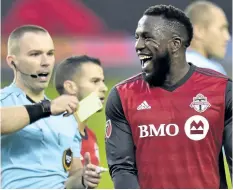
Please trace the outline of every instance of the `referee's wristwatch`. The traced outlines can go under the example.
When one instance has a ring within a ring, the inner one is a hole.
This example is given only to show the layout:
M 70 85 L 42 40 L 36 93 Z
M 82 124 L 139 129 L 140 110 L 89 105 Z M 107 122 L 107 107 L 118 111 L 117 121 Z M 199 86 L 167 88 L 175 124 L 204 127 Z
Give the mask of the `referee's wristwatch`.
M 51 114 L 51 102 L 48 100 L 42 100 L 40 103 L 42 107 L 43 111 L 43 112 L 45 115 L 46 116 L 50 116 Z

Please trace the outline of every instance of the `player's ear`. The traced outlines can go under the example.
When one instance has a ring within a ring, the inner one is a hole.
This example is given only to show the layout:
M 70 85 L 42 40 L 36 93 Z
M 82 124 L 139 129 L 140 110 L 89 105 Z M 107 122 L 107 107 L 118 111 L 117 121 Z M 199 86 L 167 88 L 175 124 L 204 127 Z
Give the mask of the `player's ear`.
M 15 69 L 14 65 L 11 63 L 15 63 L 16 62 L 15 57 L 14 55 L 8 55 L 6 58 L 7 63 L 9 66 L 10 67 L 13 69 Z
M 77 95 L 77 93 L 78 89 L 76 84 L 74 84 L 76 83 L 70 80 L 66 80 L 63 85 L 65 93 L 71 95 Z
M 182 45 L 182 41 L 180 37 L 175 35 L 175 36 L 172 37 L 172 41 L 171 46 L 172 53 L 174 53 L 178 51 L 181 47 Z

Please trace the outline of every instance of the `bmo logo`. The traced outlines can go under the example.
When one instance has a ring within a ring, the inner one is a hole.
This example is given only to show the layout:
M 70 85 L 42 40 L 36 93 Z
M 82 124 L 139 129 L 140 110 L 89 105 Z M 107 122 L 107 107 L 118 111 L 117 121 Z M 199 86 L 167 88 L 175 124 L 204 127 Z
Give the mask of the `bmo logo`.
M 156 136 L 175 136 L 179 133 L 179 129 L 178 125 L 174 124 L 167 124 L 169 125 L 161 124 L 160 126 L 156 127 L 152 124 L 148 124 L 150 125 L 144 125 L 138 126 L 140 130 L 140 136 L 138 137 L 142 138 Z
M 202 116 L 198 115 L 196 115 L 191 117 L 186 121 L 184 129 L 185 129 L 186 136 L 192 140 L 196 141 L 201 140 L 205 138 L 208 132 L 209 128 L 209 124 L 207 119 Z
M 182 128 L 180 127 L 176 124 L 161 124 L 158 126 L 156 126 L 152 124 L 146 125 L 142 125 L 138 126 L 138 127 L 140 131 L 139 138 L 151 137 L 156 136 L 170 136 L 172 137 L 178 135 L 180 130 L 184 130 L 185 133 L 188 138 L 195 141 L 201 140 L 205 138 L 208 132 L 209 128 L 209 124 L 207 119 L 202 116 L 198 115 L 196 115 L 187 119 L 187 120 Z

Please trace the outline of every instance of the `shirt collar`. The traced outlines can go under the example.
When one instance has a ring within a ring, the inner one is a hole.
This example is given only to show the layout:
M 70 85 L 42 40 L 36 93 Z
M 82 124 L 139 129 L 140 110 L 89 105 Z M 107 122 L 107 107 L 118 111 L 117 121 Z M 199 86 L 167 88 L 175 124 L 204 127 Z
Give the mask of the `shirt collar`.
M 26 98 L 27 96 L 25 92 L 21 89 L 20 89 L 14 82 L 10 84 L 8 90 L 10 91 L 8 92 L 13 92 L 17 93 L 17 96 L 22 95 Z M 50 100 L 45 94 L 44 99 L 49 100 Z

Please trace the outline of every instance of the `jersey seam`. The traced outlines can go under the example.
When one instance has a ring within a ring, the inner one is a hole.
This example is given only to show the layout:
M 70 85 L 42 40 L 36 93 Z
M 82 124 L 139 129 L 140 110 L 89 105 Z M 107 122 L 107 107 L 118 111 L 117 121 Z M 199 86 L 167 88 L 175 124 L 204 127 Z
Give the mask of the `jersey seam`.
M 4 98 L 0 100 L 1 101 L 5 100 L 6 99 L 12 94 L 15 92 L 12 92 Z
M 212 71 L 209 69 L 200 68 L 196 67 L 196 72 L 200 73 L 204 75 L 213 77 L 227 79 L 225 80 L 230 79 L 226 76 L 221 74 L 222 73 L 217 73 L 213 71 Z

